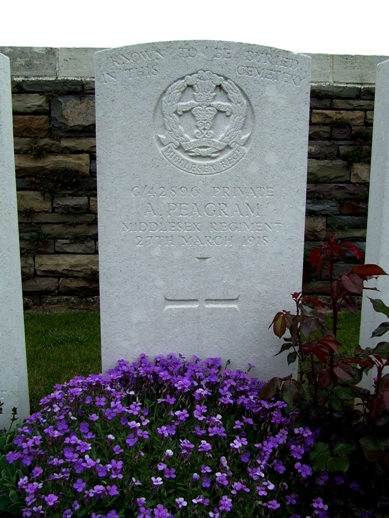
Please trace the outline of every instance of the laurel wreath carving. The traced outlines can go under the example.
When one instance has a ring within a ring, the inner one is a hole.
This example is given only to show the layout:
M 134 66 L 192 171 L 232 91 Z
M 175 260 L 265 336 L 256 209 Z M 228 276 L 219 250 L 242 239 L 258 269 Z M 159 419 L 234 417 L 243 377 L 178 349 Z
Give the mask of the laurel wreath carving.
M 168 89 L 165 96 L 162 101 L 162 108 L 164 116 L 164 123 L 169 133 L 177 143 L 176 148 L 179 143 L 190 142 L 189 138 L 183 134 L 179 125 L 179 119 L 175 112 L 177 105 L 182 94 L 188 85 L 186 79 L 179 80 L 172 84 Z
M 245 121 L 246 116 L 247 108 L 246 102 L 237 86 L 230 80 L 228 80 L 223 83 L 222 87 L 226 91 L 228 98 L 232 103 L 234 107 L 234 113 L 231 119 L 231 123 L 228 128 L 226 133 L 222 136 L 220 140 L 228 145 L 236 139 L 240 137 L 241 130 Z
M 187 143 L 197 141 L 191 139 L 185 134 L 183 129 L 180 125 L 179 117 L 176 113 L 178 104 L 182 94 L 188 86 L 191 86 L 196 83 L 196 79 L 200 71 L 177 81 L 170 86 L 162 100 L 162 107 L 164 124 L 176 148 Z M 212 74 L 212 81 L 216 86 L 220 86 L 225 93 L 232 106 L 232 112 L 230 116 L 230 122 L 226 130 L 217 141 L 226 145 L 223 148 L 229 145 L 232 146 L 237 140 L 241 140 L 241 131 L 246 118 L 247 108 L 247 104 L 242 94 L 239 89 L 231 80 L 227 80 L 220 76 Z M 204 155 L 198 149 L 197 154 Z

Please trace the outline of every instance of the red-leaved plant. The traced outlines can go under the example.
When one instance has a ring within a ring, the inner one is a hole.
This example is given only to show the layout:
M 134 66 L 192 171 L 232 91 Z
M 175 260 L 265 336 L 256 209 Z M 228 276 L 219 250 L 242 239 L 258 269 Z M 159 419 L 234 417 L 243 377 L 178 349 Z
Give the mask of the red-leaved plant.
M 321 428 L 321 441 L 317 443 L 311 454 L 315 469 L 342 473 L 354 478 L 363 475 L 362 479 L 370 482 L 365 488 L 364 502 L 374 509 L 389 509 L 389 466 L 389 374 L 384 373 L 385 367 L 389 365 L 389 342 L 381 342 L 373 348 L 363 348 L 358 344 L 351 355 L 337 339 L 339 311 L 343 310 L 358 313 L 357 297 L 362 296 L 365 281 L 387 273 L 374 263 L 355 266 L 349 272 L 335 279 L 334 264 L 351 252 L 361 263 L 363 259 L 361 250 L 351 243 L 340 241 L 334 233 L 310 253 L 309 262 L 317 274 L 327 273 L 330 284 L 329 301 L 328 305 L 318 298 L 295 293 L 291 294 L 296 306 L 294 313 L 285 310 L 277 313 L 271 323 L 274 333 L 285 340 L 278 354 L 289 350 L 287 357 L 288 364 L 299 361 L 298 377 L 273 378 L 263 387 L 261 396 L 265 399 L 279 395 L 293 408 L 299 409 L 306 422 Z M 343 516 L 361 516 L 357 500 L 347 502 L 347 496 L 344 492 L 339 495 L 331 495 Z M 371 390 L 359 386 L 364 374 L 374 367 L 377 371 Z M 375 310 L 389 317 L 389 307 L 380 299 L 370 299 Z M 384 322 L 373 332 L 372 336 L 382 336 L 389 328 L 389 322 Z

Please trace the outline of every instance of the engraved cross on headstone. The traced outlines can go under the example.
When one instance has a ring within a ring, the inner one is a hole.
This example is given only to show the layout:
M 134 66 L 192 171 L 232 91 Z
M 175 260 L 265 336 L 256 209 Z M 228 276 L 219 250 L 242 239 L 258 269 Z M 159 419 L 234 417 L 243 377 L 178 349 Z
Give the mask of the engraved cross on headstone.
M 239 295 L 234 298 L 219 298 L 221 299 L 213 298 L 206 298 L 202 299 L 198 298 L 188 299 L 174 299 L 165 297 L 165 306 L 164 311 L 175 308 L 198 308 L 203 304 L 205 308 L 230 308 L 235 309 L 239 311 L 238 303 Z
M 234 296 L 236 297 L 221 298 L 201 296 L 197 297 L 183 298 L 172 298 L 164 296 L 165 302 L 164 311 L 171 309 L 195 309 L 200 307 L 207 308 L 220 308 L 233 309 L 239 311 L 239 307 L 238 303 L 240 295 Z M 200 263 L 200 275 L 199 282 L 202 291 L 204 286 L 203 271 L 205 266 L 210 257 L 195 257 Z

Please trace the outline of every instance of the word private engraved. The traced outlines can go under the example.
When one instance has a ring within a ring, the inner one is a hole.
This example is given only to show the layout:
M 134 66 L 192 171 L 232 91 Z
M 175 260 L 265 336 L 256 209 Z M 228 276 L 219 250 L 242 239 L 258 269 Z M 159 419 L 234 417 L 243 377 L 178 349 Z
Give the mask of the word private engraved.
M 247 153 L 249 139 L 254 121 L 253 111 L 249 101 L 241 89 L 231 80 L 209 71 L 201 70 L 176 81 L 170 85 L 160 99 L 155 114 L 155 121 L 157 133 L 157 143 L 164 157 L 177 168 L 188 173 L 199 175 L 208 175 L 220 173 L 236 165 Z

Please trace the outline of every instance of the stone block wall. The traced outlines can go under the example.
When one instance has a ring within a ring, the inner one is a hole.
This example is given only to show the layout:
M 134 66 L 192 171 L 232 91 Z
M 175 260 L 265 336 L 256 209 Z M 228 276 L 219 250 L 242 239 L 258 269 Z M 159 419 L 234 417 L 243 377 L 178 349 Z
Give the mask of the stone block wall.
M 70 308 L 98 309 L 98 260 L 95 127 L 93 82 L 75 80 L 61 81 L 43 80 L 14 81 L 13 95 L 15 162 L 18 196 L 20 243 L 25 308 L 41 308 L 49 311 Z
M 52 49 L 2 48 L 0 52 L 10 56 L 13 78 L 13 101 L 15 158 L 18 198 L 20 243 L 25 307 L 50 311 L 68 308 L 98 309 L 98 251 L 93 59 L 94 49 Z M 307 258 L 310 252 L 327 233 L 337 232 L 340 238 L 349 240 L 363 248 L 366 232 L 371 142 L 373 123 L 375 66 L 386 57 L 313 55 L 309 144 L 307 163 L 308 170 L 305 248 Z M 304 273 L 304 293 L 323 295 L 328 291 L 328 282 L 314 275 L 306 262 Z M 339 273 L 348 271 L 354 260 L 348 256 L 336 266 Z M 293 190 L 293 175 L 290 183 Z
M 305 243 L 306 260 L 311 250 L 327 235 L 336 232 L 338 237 L 352 242 L 364 250 L 365 246 L 367 219 L 371 147 L 373 123 L 374 101 L 374 85 L 352 85 L 312 84 L 307 169 L 308 173 L 307 184 Z M 326 279 L 315 276 L 307 261 L 305 261 L 303 291 L 307 294 L 315 294 L 322 295 L 328 293 L 329 283 Z M 349 254 L 337 264 L 336 273 L 346 273 L 357 261 Z

